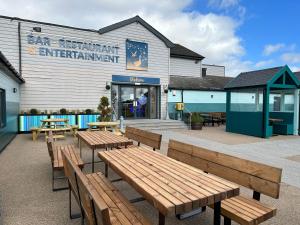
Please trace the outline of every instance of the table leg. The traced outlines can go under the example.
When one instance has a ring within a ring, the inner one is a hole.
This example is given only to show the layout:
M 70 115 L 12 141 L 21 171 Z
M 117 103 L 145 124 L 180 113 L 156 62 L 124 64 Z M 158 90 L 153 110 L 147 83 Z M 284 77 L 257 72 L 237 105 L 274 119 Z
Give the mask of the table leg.
M 105 163 L 105 177 L 108 177 L 108 165 L 109 164 Z
M 95 149 L 93 147 L 92 152 L 92 173 L 94 173 L 94 153 Z
M 78 138 L 78 143 L 80 151 L 80 157 L 82 157 L 82 145 L 81 140 L 82 139 Z
M 159 211 L 159 221 L 158 225 L 165 225 L 165 216 L 161 213 Z
M 214 203 L 214 225 L 220 225 L 221 223 L 221 201 Z

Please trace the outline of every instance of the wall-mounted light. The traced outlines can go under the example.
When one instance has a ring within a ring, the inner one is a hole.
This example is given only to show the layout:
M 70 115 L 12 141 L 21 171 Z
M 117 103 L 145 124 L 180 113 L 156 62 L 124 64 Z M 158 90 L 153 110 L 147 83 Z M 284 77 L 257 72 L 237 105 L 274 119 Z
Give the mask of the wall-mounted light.
M 110 90 L 111 87 L 111 83 L 110 82 L 106 82 L 106 87 L 105 85 L 106 90 Z
M 164 93 L 168 93 L 168 85 L 163 85 L 163 87 Z
M 17 93 L 17 88 L 13 88 L 13 93 Z
M 176 90 L 173 90 L 172 93 L 173 96 L 176 96 Z
M 41 27 L 33 27 L 33 31 L 37 32 L 41 32 Z

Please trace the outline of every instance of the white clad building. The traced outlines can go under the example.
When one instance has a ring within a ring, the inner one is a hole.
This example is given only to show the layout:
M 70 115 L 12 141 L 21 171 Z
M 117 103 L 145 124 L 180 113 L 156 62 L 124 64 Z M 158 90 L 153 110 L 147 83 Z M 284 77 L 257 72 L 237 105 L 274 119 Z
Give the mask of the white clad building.
M 70 110 L 96 109 L 99 102 L 99 97 L 106 96 L 111 100 L 117 117 L 123 116 L 127 119 L 136 118 L 152 119 L 165 117 L 167 108 L 167 92 L 170 75 L 202 77 L 202 61 L 204 57 L 180 45 L 173 43 L 138 16 L 114 24 L 97 30 L 78 28 L 23 19 L 12 17 L 0 16 L 0 49 L 26 82 L 20 86 L 20 111 L 27 111 L 33 108 L 43 111 L 54 111 L 63 108 Z

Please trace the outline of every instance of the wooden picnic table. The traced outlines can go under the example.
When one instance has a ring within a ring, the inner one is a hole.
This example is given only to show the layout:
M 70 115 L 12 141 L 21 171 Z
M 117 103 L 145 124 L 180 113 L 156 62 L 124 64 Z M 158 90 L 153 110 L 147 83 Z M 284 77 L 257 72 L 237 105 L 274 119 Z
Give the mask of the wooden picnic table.
M 77 134 L 79 144 L 80 152 L 80 156 L 82 156 L 82 142 L 84 142 L 92 151 L 92 172 L 94 172 L 94 153 L 96 149 L 102 149 L 115 148 L 123 146 L 125 146 L 126 149 L 128 145 L 132 145 L 133 143 L 134 142 L 125 137 L 116 135 L 114 133 L 107 131 L 93 131 L 95 132 L 89 131 L 78 131 Z
M 211 174 L 208 174 L 194 167 L 188 165 L 156 152 L 150 151 L 142 147 L 130 147 L 132 148 L 99 152 L 98 155 L 106 164 L 105 173 L 107 177 L 107 166 L 111 167 L 121 178 L 129 183 L 134 188 L 151 204 L 159 210 L 159 225 L 165 224 L 165 217 L 169 215 L 179 215 L 191 212 L 193 210 L 210 205 L 214 205 L 214 224 L 220 224 L 221 218 L 220 209 L 221 211 L 221 201 L 225 199 L 239 195 L 239 186 L 235 184 Z
M 118 128 L 116 127 L 121 123 L 118 121 L 113 121 L 111 122 L 92 122 L 88 123 L 89 128 L 90 130 L 94 127 L 101 128 L 99 129 L 103 128 L 105 132 L 107 129 L 107 127 L 112 127 L 114 129 Z
M 68 126 L 68 121 L 69 121 L 68 119 L 60 118 L 52 118 L 50 119 L 45 119 L 41 120 L 42 123 L 41 128 L 54 127 L 56 128 L 58 126 Z M 61 124 L 58 123 L 63 123 Z

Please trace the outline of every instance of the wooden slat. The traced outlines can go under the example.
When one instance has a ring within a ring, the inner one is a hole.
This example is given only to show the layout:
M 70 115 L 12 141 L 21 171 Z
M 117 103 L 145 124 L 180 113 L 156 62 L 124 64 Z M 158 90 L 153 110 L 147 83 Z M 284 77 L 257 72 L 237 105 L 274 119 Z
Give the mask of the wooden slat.
M 172 159 L 159 153 L 147 150 L 141 147 L 108 151 L 98 153 L 99 157 L 106 163 L 125 180 L 139 192 L 164 215 L 183 213 L 199 207 L 208 205 L 226 198 L 238 195 L 240 188 L 236 185 L 224 180 L 208 174 L 194 168 L 199 174 L 194 171 L 190 174 L 187 168 L 182 163 Z
M 139 192 L 153 205 L 157 208 L 159 209 L 159 211 L 165 215 L 171 214 L 175 214 L 175 205 L 161 194 L 154 188 L 150 185 L 152 183 L 148 183 L 142 180 L 141 178 L 146 177 L 134 169 L 128 167 L 123 165 L 119 162 L 119 158 L 116 157 L 110 154 L 105 154 L 101 157 L 103 161 L 107 163 L 115 172 L 125 180 Z M 112 151 L 106 151 L 105 153 L 116 151 L 114 150 Z M 101 152 L 97 153 L 100 154 Z
M 229 155 L 214 151 L 210 150 L 197 146 L 195 146 L 173 140 L 170 140 L 169 144 L 169 148 L 178 151 L 200 158 L 204 159 L 204 160 L 213 162 L 239 171 L 245 173 L 273 182 L 279 183 L 281 180 L 282 169 L 255 162 Z
M 114 134 L 114 133 L 107 131 L 94 131 L 96 132 L 88 131 L 80 131 L 78 132 L 77 133 L 77 137 L 87 144 L 89 147 L 94 149 L 97 148 L 111 148 L 111 147 L 115 148 L 119 146 L 123 146 L 132 145 L 133 143 L 132 141 L 125 137 L 119 136 Z
M 226 216 L 237 222 L 241 224 L 252 224 L 254 225 L 259 224 L 276 215 L 276 209 L 272 207 L 270 207 L 255 200 L 240 196 L 239 196 L 223 201 L 221 207 L 222 215 Z
M 246 160 L 241 159 L 240 165 L 241 169 L 238 168 L 238 158 L 225 155 L 224 158 L 222 158 L 224 154 L 212 151 L 214 154 L 206 153 L 211 150 L 204 150 L 195 146 L 190 145 L 171 140 L 170 140 L 168 152 L 168 156 L 175 159 L 193 166 L 200 169 L 224 178 L 231 181 L 252 189 L 264 194 L 268 195 L 274 198 L 278 198 L 280 189 L 280 183 L 268 180 L 259 175 L 266 173 L 269 174 L 267 170 L 271 167 L 260 164 Z M 250 168 L 254 168 L 257 164 L 259 172 L 254 173 L 254 169 L 251 170 Z M 273 180 L 277 180 L 282 176 L 280 172 L 280 177 L 278 173 L 277 179 L 274 178 Z M 232 161 L 234 166 L 228 166 Z M 243 169 L 244 165 L 249 170 Z M 263 177 L 271 177 L 271 175 L 267 175 Z M 277 172 L 277 168 L 276 168 L 272 170 Z M 218 160 L 214 160 L 215 156 Z M 202 154 L 200 153 L 205 152 Z
M 136 141 L 149 146 L 156 149 L 160 149 L 162 137 L 162 135 L 139 129 L 138 128 L 130 127 L 127 126 L 125 132 L 125 136 L 128 138 Z

